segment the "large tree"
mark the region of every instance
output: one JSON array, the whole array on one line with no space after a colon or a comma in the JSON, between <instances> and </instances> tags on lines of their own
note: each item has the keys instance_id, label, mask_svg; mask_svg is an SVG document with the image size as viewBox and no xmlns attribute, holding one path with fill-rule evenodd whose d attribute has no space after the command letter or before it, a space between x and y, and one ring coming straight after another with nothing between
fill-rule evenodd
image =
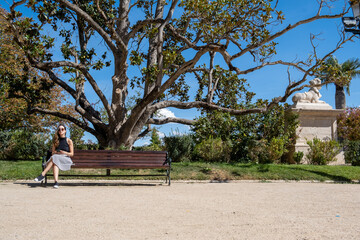
<instances>
[{"instance_id":1,"label":"large tree","mask_svg":"<svg viewBox=\"0 0 360 240\"><path fill-rule=\"evenodd\" d=\"M29 104L30 112L46 114L68 119L95 136L101 146L117 147L121 145L131 147L136 140L150 131L150 124L163 124L171 122L186 124L193 124L194 120L176 118L156 119L156 112L161 109L171 107L182 109L198 108L226 112L237 115L267 111L276 104L286 101L291 94L307 86L306 82L318 69L322 61L349 40L342 35L337 45L326 54L319 56L315 48L309 59L290 62L271 59L276 53L276 40L288 32L302 25L318 20L340 18L349 10L344 8L339 13L327 14L326 8L333 2L322 0L312 16L281 28L284 17L281 11L277 11L277 1L265 0L175 0L171 1L159 0L117 0L22 0L13 3L9 8L9 14L5 15L9 25L8 31L14 34L16 42L24 52L31 66L47 74L52 81L63 88L74 99L76 111L84 117L80 120L62 112L39 107ZM242 97L241 87L244 75L272 65L282 65L295 68L303 73L302 77L296 80L290 79L282 97L277 97L262 106L246 109L240 104L233 104ZM105 110L105 118L100 112L100 108L90 101L89 91L85 91L85 82L89 83ZM195 75L198 82L197 95L196 99L189 96L188 78L194 79L191 74ZM99 86L99 81L107 81L112 90L112 97L107 97ZM113 74L110 79L103 79L96 71L111 66ZM253 58L253 66L247 69L238 66L239 60ZM32 18L22 16L20 12L25 10L19 6L24 4L33 11ZM223 68L214 64L215 57L221 57L224 64ZM131 87L139 93L133 96L127 95ZM141 68L138 74L130 64ZM231 102L227 97L232 95ZM129 104L131 97L133 104Z\"/></svg>"},{"instance_id":2,"label":"large tree","mask_svg":"<svg viewBox=\"0 0 360 240\"><path fill-rule=\"evenodd\" d=\"M330 56L324 63L324 67L319 76L323 82L334 82L335 86L335 103L336 109L346 109L346 102L345 89L350 96L350 84L352 79L356 77L360 76L360 60L357 58L347 60L340 64L336 57Z\"/></svg>"}]
</instances>

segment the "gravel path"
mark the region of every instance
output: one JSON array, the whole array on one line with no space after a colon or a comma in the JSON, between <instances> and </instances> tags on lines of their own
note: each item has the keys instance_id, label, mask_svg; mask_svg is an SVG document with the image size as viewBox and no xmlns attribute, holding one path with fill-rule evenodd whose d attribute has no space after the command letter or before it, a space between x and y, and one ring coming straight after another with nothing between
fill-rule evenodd
<instances>
[{"instance_id":1,"label":"gravel path","mask_svg":"<svg viewBox=\"0 0 360 240\"><path fill-rule=\"evenodd\" d=\"M33 239L39 240L46 239L96 240L103 239L226 239L347 239L360 239L360 184L296 183L269 183L247 182L213 183L197 183L173 182L171 187L154 182L92 181L82 181L61 181L59 190L53 189L51 185L44 187L28 181L0 182L0 240L22 239L26 240Z\"/></svg>"}]
</instances>

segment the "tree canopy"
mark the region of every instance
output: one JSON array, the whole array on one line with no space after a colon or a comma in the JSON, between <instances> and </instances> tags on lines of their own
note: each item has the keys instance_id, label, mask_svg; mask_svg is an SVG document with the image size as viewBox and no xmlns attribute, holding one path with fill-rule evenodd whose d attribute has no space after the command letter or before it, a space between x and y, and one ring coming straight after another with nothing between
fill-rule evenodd
<instances>
[{"instance_id":1,"label":"tree canopy","mask_svg":"<svg viewBox=\"0 0 360 240\"><path fill-rule=\"evenodd\" d=\"M5 30L8 26L3 16L6 12L0 8L1 13L0 18L0 74L1 78L0 93L0 129L4 131L8 130L25 129L32 132L44 132L49 127L55 125L60 119L50 115L28 114L31 110L27 106L35 106L50 109L57 109L69 115L77 116L71 104L66 102L66 98L61 88L53 83L47 76L47 75L36 69L31 67L19 45L14 42L13 35Z\"/></svg>"},{"instance_id":2,"label":"tree canopy","mask_svg":"<svg viewBox=\"0 0 360 240\"><path fill-rule=\"evenodd\" d=\"M341 32L338 44L326 54L319 56L313 43L314 49L309 58L290 62L279 60L274 61L272 57L276 55L277 38L300 26L317 20L340 18L349 10L344 6L343 11L331 14L324 10L330 6L332 1L319 0L319 8L314 10L314 15L289 25L282 25L285 16L277 7L277 1L267 0L175 0L171 1L157 0L116 0L22 0L13 3L9 8L9 13L1 13L8 23L6 31L14 36L14 41L24 54L30 66L46 76L50 83L59 86L66 91L73 100L76 112L81 115L82 119L74 117L57 109L50 109L30 101L27 101L29 112L45 114L67 119L95 136L101 146L118 147L122 145L130 148L136 140L151 131L150 124L164 124L173 122L192 125L194 120L175 118L158 119L155 114L158 110L169 107L184 109L197 108L209 111L215 110L236 115L265 112L277 104L286 101L291 94L304 88L309 77L316 75L323 61L350 39ZM289 84L285 87L283 96L276 97L271 101L248 108L244 103L252 97L252 93L247 91L244 75L275 64L295 68L304 74L300 79L289 79ZM253 65L247 69L240 67L237 63L249 55L253 58ZM100 107L88 97L90 91L84 89L87 81L98 98ZM99 81L106 81L111 88L112 95L107 97L99 86ZM109 68L113 71L110 79L104 79L95 72ZM214 57L221 57L225 66L214 65ZM46 88L46 79L36 78L42 89ZM196 96L191 96L189 80L192 86L196 85ZM139 93L132 96L128 95L130 88ZM28 17L21 14L30 10L33 13ZM23 85L11 87L15 89L23 88ZM139 67L140 71L133 72L134 67ZM1 75L2 81L9 76ZM31 88L23 91L31 93Z\"/></svg>"}]
</instances>

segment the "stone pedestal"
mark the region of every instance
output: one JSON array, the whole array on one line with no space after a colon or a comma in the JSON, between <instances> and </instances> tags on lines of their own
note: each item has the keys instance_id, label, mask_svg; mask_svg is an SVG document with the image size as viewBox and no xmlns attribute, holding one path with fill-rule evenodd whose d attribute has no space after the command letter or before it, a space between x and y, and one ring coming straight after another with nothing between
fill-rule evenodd
<instances>
[{"instance_id":1,"label":"stone pedestal","mask_svg":"<svg viewBox=\"0 0 360 240\"><path fill-rule=\"evenodd\" d=\"M330 139L333 140L337 140L337 130L336 117L344 110L335 110L329 105L325 103L302 103L298 102L292 106L292 111L293 111L299 114L300 125L297 130L298 139L296 140L295 151L299 151L304 152L304 157L303 159L304 163L307 163L305 156L309 149L309 147L306 143L306 141L311 140L316 137L322 140ZM339 153L337 157L337 161L331 164L345 164L343 153Z\"/></svg>"}]
</instances>

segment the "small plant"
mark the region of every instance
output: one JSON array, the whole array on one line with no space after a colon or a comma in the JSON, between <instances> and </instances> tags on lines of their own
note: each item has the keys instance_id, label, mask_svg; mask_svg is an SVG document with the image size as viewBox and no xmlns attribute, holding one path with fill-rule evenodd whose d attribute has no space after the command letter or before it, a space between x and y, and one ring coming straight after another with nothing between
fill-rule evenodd
<instances>
[{"instance_id":1,"label":"small plant","mask_svg":"<svg viewBox=\"0 0 360 240\"><path fill-rule=\"evenodd\" d=\"M351 163L351 165L356 166L360 166L360 141L345 141L344 146L345 163Z\"/></svg>"},{"instance_id":2,"label":"small plant","mask_svg":"<svg viewBox=\"0 0 360 240\"><path fill-rule=\"evenodd\" d=\"M323 141L316 137L311 141L307 141L308 146L309 145L310 149L306 156L309 162L309 164L320 165L325 165L335 160L336 155L340 152L340 147L338 143L336 141L332 140L327 140Z\"/></svg>"},{"instance_id":3,"label":"small plant","mask_svg":"<svg viewBox=\"0 0 360 240\"><path fill-rule=\"evenodd\" d=\"M299 151L298 152L294 152L294 156L293 157L294 161L298 164L300 164L303 158L304 154L303 152Z\"/></svg>"}]
</instances>

